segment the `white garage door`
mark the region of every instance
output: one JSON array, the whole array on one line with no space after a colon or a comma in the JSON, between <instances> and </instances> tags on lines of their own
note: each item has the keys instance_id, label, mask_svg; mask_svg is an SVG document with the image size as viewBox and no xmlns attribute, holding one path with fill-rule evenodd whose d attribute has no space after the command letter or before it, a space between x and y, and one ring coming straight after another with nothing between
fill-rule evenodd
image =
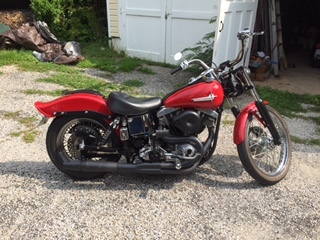
<instances>
[{"instance_id":1,"label":"white garage door","mask_svg":"<svg viewBox=\"0 0 320 240\"><path fill-rule=\"evenodd\" d=\"M192 47L207 33L215 31L215 25L209 23L211 18L218 15L218 0L151 0L146 1L140 0L123 0L120 5L120 17L121 45L130 56L134 56L160 62L175 63L172 56L177 52L182 50L188 47Z\"/></svg>"}]
</instances>

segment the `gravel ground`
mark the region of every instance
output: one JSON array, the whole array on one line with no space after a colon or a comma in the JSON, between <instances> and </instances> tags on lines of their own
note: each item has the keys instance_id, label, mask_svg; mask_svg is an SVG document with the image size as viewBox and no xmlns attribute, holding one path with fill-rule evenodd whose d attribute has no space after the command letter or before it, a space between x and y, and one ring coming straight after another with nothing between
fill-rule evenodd
<instances>
[{"instance_id":1,"label":"gravel ground","mask_svg":"<svg viewBox=\"0 0 320 240\"><path fill-rule=\"evenodd\" d=\"M53 97L26 95L20 92L24 89L53 89L59 86L35 82L34 80L47 75L40 73L19 72L15 67L1 67L0 71L1 87L1 96L0 116L1 122L0 141L0 239L187 239L320 239L320 147L293 144L292 167L284 180L272 187L261 187L245 172L238 158L235 146L232 142L232 125L222 125L218 146L214 158L191 174L182 176L158 176L106 174L104 178L91 181L74 181L58 171L50 161L45 148L45 134L49 124L39 127L40 134L36 141L30 144L23 142L20 137L14 137L9 134L23 128L18 122L5 117L6 113L18 111L24 116L34 116L41 120L33 105L36 100L49 100ZM168 91L174 81L161 70L159 74L145 76L150 82L143 89L144 93L153 94L154 90ZM305 138L320 137L315 135L315 125L304 120L286 118L291 134ZM146 79L139 73L129 75L130 79ZM122 74L111 77L110 80L126 78Z\"/></svg>"}]
</instances>

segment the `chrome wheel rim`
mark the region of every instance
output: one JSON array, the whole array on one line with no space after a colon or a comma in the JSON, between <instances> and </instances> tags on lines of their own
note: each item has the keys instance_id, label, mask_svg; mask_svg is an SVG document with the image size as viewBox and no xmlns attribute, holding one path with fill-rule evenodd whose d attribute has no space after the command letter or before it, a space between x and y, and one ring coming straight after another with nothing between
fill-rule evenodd
<instances>
[{"instance_id":1,"label":"chrome wheel rim","mask_svg":"<svg viewBox=\"0 0 320 240\"><path fill-rule=\"evenodd\" d=\"M288 136L285 136L285 127L282 122L279 121L272 112L269 112L280 135L281 141L281 145L275 145L272 137L268 129L262 125L260 121L254 117L249 121L248 130L248 145L252 159L254 164L263 174L274 177L282 173L287 164L288 160L289 148Z\"/></svg>"}]
</instances>

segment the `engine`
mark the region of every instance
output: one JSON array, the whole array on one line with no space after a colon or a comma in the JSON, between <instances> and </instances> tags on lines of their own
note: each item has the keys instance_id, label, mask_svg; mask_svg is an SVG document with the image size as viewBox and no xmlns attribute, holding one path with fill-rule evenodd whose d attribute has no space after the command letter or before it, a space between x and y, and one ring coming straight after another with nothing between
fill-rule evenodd
<instances>
[{"instance_id":1,"label":"engine","mask_svg":"<svg viewBox=\"0 0 320 240\"><path fill-rule=\"evenodd\" d=\"M175 135L180 136L188 136L192 135L197 134L203 130L204 126L202 122L203 122L203 117L201 113L201 112L195 110L187 109L179 109L169 114L165 114L164 119L159 118L161 119L161 124L164 126L169 128Z\"/></svg>"},{"instance_id":2,"label":"engine","mask_svg":"<svg viewBox=\"0 0 320 240\"><path fill-rule=\"evenodd\" d=\"M150 115L136 116L134 117L122 119L122 127L119 129L121 141L126 141L128 147L126 150L126 156L129 161L133 163L146 162L175 162L177 170L181 167L184 161L192 161L192 159L196 159L203 150L203 146L197 137L198 134L202 132L205 126L213 126L218 115L215 111L209 110L166 108L162 108L157 114L157 119Z\"/></svg>"},{"instance_id":3,"label":"engine","mask_svg":"<svg viewBox=\"0 0 320 240\"><path fill-rule=\"evenodd\" d=\"M202 126L201 121L200 114L197 112L193 110L184 110L177 113L176 114L173 118L172 121L174 126L179 129L187 135L189 135L197 133L200 131Z\"/></svg>"}]
</instances>

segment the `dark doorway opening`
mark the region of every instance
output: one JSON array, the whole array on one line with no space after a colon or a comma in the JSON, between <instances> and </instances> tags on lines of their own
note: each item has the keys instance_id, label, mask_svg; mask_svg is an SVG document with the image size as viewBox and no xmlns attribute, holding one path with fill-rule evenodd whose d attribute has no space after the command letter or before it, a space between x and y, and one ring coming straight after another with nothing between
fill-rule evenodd
<instances>
[{"instance_id":1,"label":"dark doorway opening","mask_svg":"<svg viewBox=\"0 0 320 240\"><path fill-rule=\"evenodd\" d=\"M316 49L320 43L320 0L307 0L303 1L297 0L280 0L281 8L281 13L284 49L288 57L288 61L293 67L297 64L314 67L320 67L320 58L318 62L315 58Z\"/></svg>"},{"instance_id":2,"label":"dark doorway opening","mask_svg":"<svg viewBox=\"0 0 320 240\"><path fill-rule=\"evenodd\" d=\"M0 2L0 10L4 10L21 9L26 9L30 8L30 0L5 0Z\"/></svg>"}]
</instances>

